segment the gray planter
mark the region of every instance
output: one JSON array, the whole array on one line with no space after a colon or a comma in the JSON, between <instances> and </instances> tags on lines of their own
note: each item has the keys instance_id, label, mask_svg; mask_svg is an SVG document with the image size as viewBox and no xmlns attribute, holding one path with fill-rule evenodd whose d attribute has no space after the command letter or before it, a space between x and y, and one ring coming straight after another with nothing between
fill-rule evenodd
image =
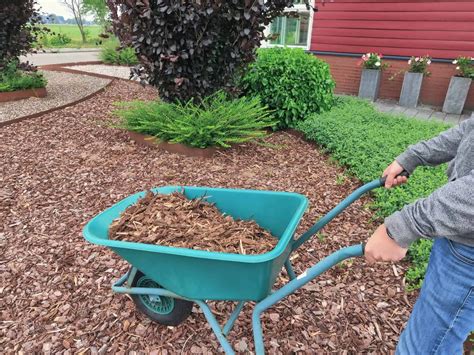
<instances>
[{"instance_id":1,"label":"gray planter","mask_svg":"<svg viewBox=\"0 0 474 355\"><path fill-rule=\"evenodd\" d=\"M418 104L419 97L420 95L423 78L423 73L417 73L405 72L402 88L400 96L399 104L404 107L415 108Z\"/></svg>"},{"instance_id":2,"label":"gray planter","mask_svg":"<svg viewBox=\"0 0 474 355\"><path fill-rule=\"evenodd\" d=\"M359 97L362 98L369 99L372 101L377 101L381 81L382 71L373 69L363 69L362 71L359 89Z\"/></svg>"},{"instance_id":3,"label":"gray planter","mask_svg":"<svg viewBox=\"0 0 474 355\"><path fill-rule=\"evenodd\" d=\"M466 99L471 85L472 79L468 78L452 76L443 107L443 112L450 114L461 114L463 110Z\"/></svg>"}]
</instances>

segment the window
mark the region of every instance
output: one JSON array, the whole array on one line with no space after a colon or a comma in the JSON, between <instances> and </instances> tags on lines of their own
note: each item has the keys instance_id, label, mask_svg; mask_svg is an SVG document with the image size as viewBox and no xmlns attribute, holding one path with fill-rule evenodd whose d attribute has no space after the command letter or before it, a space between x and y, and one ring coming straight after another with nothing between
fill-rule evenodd
<instances>
[{"instance_id":1,"label":"window","mask_svg":"<svg viewBox=\"0 0 474 355\"><path fill-rule=\"evenodd\" d=\"M274 20L266 31L266 36L270 39L264 44L267 46L295 46L307 48L311 27L311 23L312 17L309 10L307 9L302 0L296 1L294 7L287 9L288 15L276 18Z\"/></svg>"}]
</instances>

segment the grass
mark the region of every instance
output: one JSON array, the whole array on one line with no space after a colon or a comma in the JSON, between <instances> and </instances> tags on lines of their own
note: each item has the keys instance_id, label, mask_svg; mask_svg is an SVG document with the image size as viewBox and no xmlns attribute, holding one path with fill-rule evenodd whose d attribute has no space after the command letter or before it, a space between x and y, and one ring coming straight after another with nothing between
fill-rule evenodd
<instances>
[{"instance_id":1,"label":"grass","mask_svg":"<svg viewBox=\"0 0 474 355\"><path fill-rule=\"evenodd\" d=\"M364 182L368 182L379 177L387 165L391 162L411 144L436 136L451 126L439 122L418 120L399 115L395 115L378 112L370 103L354 98L341 98L332 110L311 116L296 127L309 139L316 141L340 163L348 168L348 172ZM419 167L411 177L408 184L391 190L381 189L374 190L374 202L371 207L375 209L377 218L383 218L400 209L405 205L426 196L447 182L445 171L446 165L433 168ZM431 246L431 241L422 240L413 244L410 249L410 255L413 265L406 275L412 289L420 287L425 273Z\"/></svg>"},{"instance_id":2,"label":"grass","mask_svg":"<svg viewBox=\"0 0 474 355\"><path fill-rule=\"evenodd\" d=\"M99 48L102 44L112 42L118 43L114 37L107 39L103 39L98 36L103 32L102 27L97 25L84 26L86 33L86 43L82 43L82 38L79 29L77 25L69 25L63 24L59 25L55 24L44 25L55 33L67 36L71 41L68 43L55 43L51 40L54 36L50 34L48 35L46 40L42 38L41 42L45 48Z\"/></svg>"}]
</instances>

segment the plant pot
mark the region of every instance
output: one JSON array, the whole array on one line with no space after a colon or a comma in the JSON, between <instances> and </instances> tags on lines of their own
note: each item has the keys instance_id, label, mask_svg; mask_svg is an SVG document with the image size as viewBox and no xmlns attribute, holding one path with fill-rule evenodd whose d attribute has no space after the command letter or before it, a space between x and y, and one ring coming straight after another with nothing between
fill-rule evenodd
<instances>
[{"instance_id":1,"label":"plant pot","mask_svg":"<svg viewBox=\"0 0 474 355\"><path fill-rule=\"evenodd\" d=\"M361 75L359 90L359 98L370 99L372 102L377 100L380 87L382 72L381 70L371 69L363 69Z\"/></svg>"},{"instance_id":2,"label":"plant pot","mask_svg":"<svg viewBox=\"0 0 474 355\"><path fill-rule=\"evenodd\" d=\"M423 79L423 73L419 73L405 72L402 88L400 96L399 104L404 107L413 108L417 107L421 90Z\"/></svg>"},{"instance_id":3,"label":"plant pot","mask_svg":"<svg viewBox=\"0 0 474 355\"><path fill-rule=\"evenodd\" d=\"M463 110L465 104L472 80L473 79L463 77L459 77L453 76L450 81L443 107L443 112L449 114L461 114Z\"/></svg>"}]
</instances>

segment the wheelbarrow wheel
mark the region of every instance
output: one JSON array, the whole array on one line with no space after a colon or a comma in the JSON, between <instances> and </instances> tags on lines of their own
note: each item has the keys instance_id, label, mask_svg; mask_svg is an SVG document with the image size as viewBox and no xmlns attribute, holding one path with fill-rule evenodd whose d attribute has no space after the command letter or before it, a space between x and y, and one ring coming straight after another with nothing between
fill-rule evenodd
<instances>
[{"instance_id":1,"label":"wheelbarrow wheel","mask_svg":"<svg viewBox=\"0 0 474 355\"><path fill-rule=\"evenodd\" d=\"M190 301L163 296L147 295L131 295L132 298L138 310L139 310L152 320L158 323L169 326L176 326L183 322L191 314L192 310L193 302ZM132 283L132 287L157 288L161 287L161 286L138 270Z\"/></svg>"}]
</instances>

